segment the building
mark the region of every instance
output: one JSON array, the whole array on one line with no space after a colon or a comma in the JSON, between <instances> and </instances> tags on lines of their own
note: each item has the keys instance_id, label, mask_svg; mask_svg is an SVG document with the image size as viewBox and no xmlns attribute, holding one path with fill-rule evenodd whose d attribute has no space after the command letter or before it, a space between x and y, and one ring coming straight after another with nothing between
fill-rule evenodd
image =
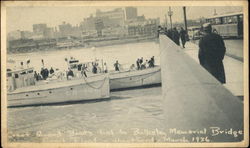
<instances>
[{"instance_id":1,"label":"building","mask_svg":"<svg viewBox=\"0 0 250 148\"><path fill-rule=\"evenodd\" d=\"M77 26L72 26L71 24L64 22L60 25L59 26L59 33L55 33L60 35L58 36L62 38L67 37L71 37L69 36L76 37L81 37L81 33L82 31L80 26L76 25Z\"/></svg>"},{"instance_id":2,"label":"building","mask_svg":"<svg viewBox=\"0 0 250 148\"><path fill-rule=\"evenodd\" d=\"M106 28L102 30L102 35L106 37L122 37L128 35L128 29L125 27L117 27L115 28Z\"/></svg>"},{"instance_id":3,"label":"building","mask_svg":"<svg viewBox=\"0 0 250 148\"><path fill-rule=\"evenodd\" d=\"M85 31L86 32L88 30L95 30L95 23L96 19L95 16L94 18L92 14L90 17L86 18L84 18L83 22L80 23L80 26L81 30Z\"/></svg>"},{"instance_id":4,"label":"building","mask_svg":"<svg viewBox=\"0 0 250 148\"><path fill-rule=\"evenodd\" d=\"M18 31L13 31L8 33L7 40L11 40L26 39L31 39L33 35L33 33L29 31L24 31L16 30Z\"/></svg>"},{"instance_id":5,"label":"building","mask_svg":"<svg viewBox=\"0 0 250 148\"><path fill-rule=\"evenodd\" d=\"M51 28L48 27L48 29L47 27L44 33L44 38L49 39L56 37L54 35L54 30L51 26Z\"/></svg>"},{"instance_id":6,"label":"building","mask_svg":"<svg viewBox=\"0 0 250 148\"><path fill-rule=\"evenodd\" d=\"M60 37L68 37L70 35L72 27L71 24L64 22L60 25L59 26Z\"/></svg>"},{"instance_id":7,"label":"building","mask_svg":"<svg viewBox=\"0 0 250 148\"><path fill-rule=\"evenodd\" d=\"M105 12L98 10L96 12L96 16L97 18L101 18L103 20L104 26L105 27L122 27L124 26L125 18L124 10L121 8L117 8L111 11L105 11Z\"/></svg>"},{"instance_id":8,"label":"building","mask_svg":"<svg viewBox=\"0 0 250 148\"><path fill-rule=\"evenodd\" d=\"M33 33L36 35L44 34L45 30L46 32L47 26L46 24L45 24L33 24Z\"/></svg>"},{"instance_id":9,"label":"building","mask_svg":"<svg viewBox=\"0 0 250 148\"><path fill-rule=\"evenodd\" d=\"M81 33L82 38L86 38L97 37L98 35L96 30L89 30L87 31L86 30L82 31L82 35Z\"/></svg>"},{"instance_id":10,"label":"building","mask_svg":"<svg viewBox=\"0 0 250 148\"><path fill-rule=\"evenodd\" d=\"M156 19L148 19L144 21L138 21L130 23L127 25L128 31L128 35L131 36L157 36L157 29L160 22L160 19L158 18Z\"/></svg>"},{"instance_id":11,"label":"building","mask_svg":"<svg viewBox=\"0 0 250 148\"><path fill-rule=\"evenodd\" d=\"M104 24L102 19L100 18L96 18L95 23L95 30L97 31L97 35L100 36L102 36L102 29L104 29Z\"/></svg>"},{"instance_id":12,"label":"building","mask_svg":"<svg viewBox=\"0 0 250 148\"><path fill-rule=\"evenodd\" d=\"M15 31L12 31L8 33L8 35L7 39L10 40L16 40L21 39L21 31L19 30Z\"/></svg>"},{"instance_id":13,"label":"building","mask_svg":"<svg viewBox=\"0 0 250 148\"><path fill-rule=\"evenodd\" d=\"M133 7L125 7L125 10L126 20L136 19L137 17L137 8Z\"/></svg>"}]
</instances>

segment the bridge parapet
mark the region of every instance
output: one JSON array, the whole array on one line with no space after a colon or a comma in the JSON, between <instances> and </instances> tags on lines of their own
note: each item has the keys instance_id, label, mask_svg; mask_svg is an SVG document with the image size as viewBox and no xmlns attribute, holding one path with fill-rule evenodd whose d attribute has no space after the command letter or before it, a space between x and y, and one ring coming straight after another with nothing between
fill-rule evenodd
<instances>
[{"instance_id":1,"label":"bridge parapet","mask_svg":"<svg viewBox=\"0 0 250 148\"><path fill-rule=\"evenodd\" d=\"M199 130L206 129L208 138L213 142L239 142L243 140L243 103L222 85L218 81L196 62L190 57L177 45L164 35L160 35L161 64L162 84L162 94L165 106L164 109L164 116L167 121L167 126L169 129L192 130ZM237 136L230 133L231 129L233 131L237 131ZM192 134L188 136L203 136L200 134Z\"/></svg>"}]
</instances>

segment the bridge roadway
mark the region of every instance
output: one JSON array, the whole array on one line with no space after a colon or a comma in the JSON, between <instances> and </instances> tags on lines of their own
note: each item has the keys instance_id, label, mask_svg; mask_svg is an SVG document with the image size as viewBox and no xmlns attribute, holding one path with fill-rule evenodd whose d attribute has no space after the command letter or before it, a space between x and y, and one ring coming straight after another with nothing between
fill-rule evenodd
<instances>
[{"instance_id":1,"label":"bridge roadway","mask_svg":"<svg viewBox=\"0 0 250 148\"><path fill-rule=\"evenodd\" d=\"M234 144L243 144L242 141L245 136L239 134L237 137L230 135L225 132L231 129L238 131L243 129L243 102L235 96L242 95L242 76L242 64L229 57L225 57L224 61L227 75L227 83L226 88L218 82L215 78L199 65L197 55L198 47L194 44L188 43L186 49L183 49L173 43L170 39L161 34L160 39L161 58L162 90L162 95L165 102L165 117L168 123L167 127L185 130L206 129L210 132L208 138L215 142L238 142ZM215 135L215 131L213 131L213 126L222 131L221 134ZM203 136L198 134L195 136ZM241 89L235 89L239 87Z\"/></svg>"},{"instance_id":2,"label":"bridge roadway","mask_svg":"<svg viewBox=\"0 0 250 148\"><path fill-rule=\"evenodd\" d=\"M231 54L233 52L229 52L230 54L226 54L223 61L225 70L226 78L226 84L223 85L236 96L239 96L242 100L243 98L243 62L240 60L231 56ZM187 47L183 49L185 52L186 53L199 64L198 53L198 49L199 49L198 45L195 44L191 42L187 42L186 46ZM230 45L226 44L227 52L230 51L231 51L228 46ZM243 49L239 49L241 51L243 51ZM237 55L235 56L239 57L241 56ZM242 46L240 47L242 48Z\"/></svg>"}]
</instances>

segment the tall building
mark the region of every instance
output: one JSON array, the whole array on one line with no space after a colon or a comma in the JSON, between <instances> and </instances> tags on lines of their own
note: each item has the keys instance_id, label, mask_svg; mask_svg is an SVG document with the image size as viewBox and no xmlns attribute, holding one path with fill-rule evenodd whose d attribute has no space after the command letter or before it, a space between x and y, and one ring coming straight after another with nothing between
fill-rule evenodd
<instances>
[{"instance_id":1,"label":"tall building","mask_svg":"<svg viewBox=\"0 0 250 148\"><path fill-rule=\"evenodd\" d=\"M97 32L98 36L102 36L102 29L104 29L104 24L101 18L96 18L95 24L95 28Z\"/></svg>"},{"instance_id":2,"label":"tall building","mask_svg":"<svg viewBox=\"0 0 250 148\"><path fill-rule=\"evenodd\" d=\"M97 18L101 18L103 21L105 27L117 27L124 26L125 17L124 10L121 8L117 8L111 11L105 11L105 12L98 10L96 12L96 16Z\"/></svg>"},{"instance_id":3,"label":"tall building","mask_svg":"<svg viewBox=\"0 0 250 148\"><path fill-rule=\"evenodd\" d=\"M61 38L62 37L68 37L70 35L72 27L71 24L64 22L60 25L59 26L59 30Z\"/></svg>"},{"instance_id":4,"label":"tall building","mask_svg":"<svg viewBox=\"0 0 250 148\"><path fill-rule=\"evenodd\" d=\"M80 26L83 31L91 30L95 30L95 20L96 22L95 16L94 18L92 14L90 17L86 18L84 18L83 22L81 22Z\"/></svg>"},{"instance_id":5,"label":"tall building","mask_svg":"<svg viewBox=\"0 0 250 148\"><path fill-rule=\"evenodd\" d=\"M126 20L136 19L137 17L137 8L135 7L125 7Z\"/></svg>"}]
</instances>

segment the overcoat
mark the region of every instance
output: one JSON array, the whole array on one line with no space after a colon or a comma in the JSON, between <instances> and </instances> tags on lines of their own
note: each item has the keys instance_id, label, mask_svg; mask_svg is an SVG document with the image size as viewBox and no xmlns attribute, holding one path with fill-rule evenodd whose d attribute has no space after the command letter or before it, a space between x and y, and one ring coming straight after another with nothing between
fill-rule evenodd
<instances>
[{"instance_id":1,"label":"overcoat","mask_svg":"<svg viewBox=\"0 0 250 148\"><path fill-rule=\"evenodd\" d=\"M199 55L198 53L200 63L205 69L213 75L216 79L222 83L226 83L225 73L224 68L223 61L226 50L224 42L221 36L217 34L213 33L210 33L206 34L200 39L199 44Z\"/></svg>"}]
</instances>

